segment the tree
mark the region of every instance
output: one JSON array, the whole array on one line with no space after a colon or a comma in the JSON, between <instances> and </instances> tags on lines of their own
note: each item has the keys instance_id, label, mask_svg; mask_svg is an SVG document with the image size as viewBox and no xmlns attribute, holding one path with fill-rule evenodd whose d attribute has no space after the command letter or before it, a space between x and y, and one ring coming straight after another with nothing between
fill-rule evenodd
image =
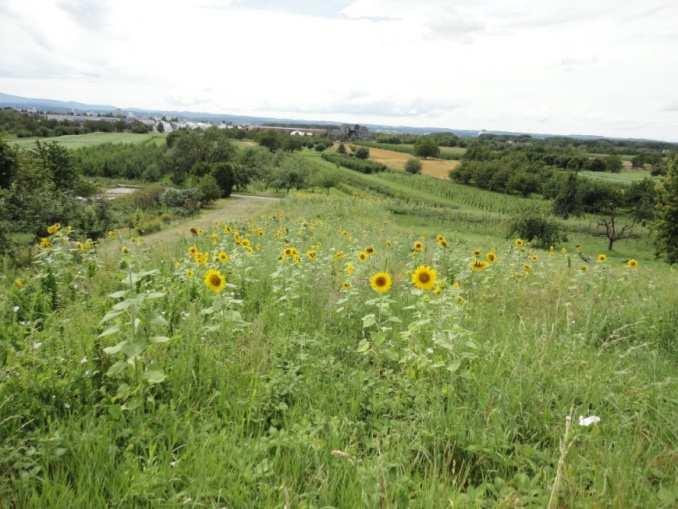
<instances>
[{"instance_id":1,"label":"tree","mask_svg":"<svg viewBox=\"0 0 678 509\"><path fill-rule=\"evenodd\" d=\"M0 139L0 188L9 188L10 185L17 171L18 161L16 150L1 138Z\"/></svg>"},{"instance_id":2,"label":"tree","mask_svg":"<svg viewBox=\"0 0 678 509\"><path fill-rule=\"evenodd\" d=\"M563 183L561 182L560 188L556 196L553 201L552 208L554 214L563 218L566 219L572 215L577 215L581 213L581 204L579 200L578 183L577 174L569 174Z\"/></svg>"},{"instance_id":3,"label":"tree","mask_svg":"<svg viewBox=\"0 0 678 509\"><path fill-rule=\"evenodd\" d=\"M427 158L428 157L438 157L440 153L440 150L435 139L427 137L420 137L415 141L414 151L416 156Z\"/></svg>"},{"instance_id":4,"label":"tree","mask_svg":"<svg viewBox=\"0 0 678 509\"><path fill-rule=\"evenodd\" d=\"M422 165L421 160L417 158L411 158L407 160L405 165L405 169L408 173L413 174L417 174L421 173Z\"/></svg>"},{"instance_id":5,"label":"tree","mask_svg":"<svg viewBox=\"0 0 678 509\"><path fill-rule=\"evenodd\" d=\"M156 126L157 132L162 133L164 133L165 129L164 124L163 122L158 122Z\"/></svg>"},{"instance_id":6,"label":"tree","mask_svg":"<svg viewBox=\"0 0 678 509\"><path fill-rule=\"evenodd\" d=\"M234 184L234 165L231 163L223 162L221 163L215 163L211 165L211 174L214 178L222 192L222 197L230 197Z\"/></svg>"},{"instance_id":7,"label":"tree","mask_svg":"<svg viewBox=\"0 0 678 509\"><path fill-rule=\"evenodd\" d=\"M623 167L623 163L620 157L616 155L611 155L607 157L605 163L607 172L617 173L621 172Z\"/></svg>"},{"instance_id":8,"label":"tree","mask_svg":"<svg viewBox=\"0 0 678 509\"><path fill-rule=\"evenodd\" d=\"M667 164L667 173L660 191L657 209L657 214L658 218L656 226L656 248L658 256L664 256L667 261L672 264L678 262L678 156L674 156Z\"/></svg>"},{"instance_id":9,"label":"tree","mask_svg":"<svg viewBox=\"0 0 678 509\"><path fill-rule=\"evenodd\" d=\"M360 159L365 160L369 158L369 149L365 147L361 146L360 148L359 146L355 152L355 157L359 158Z\"/></svg>"}]
</instances>

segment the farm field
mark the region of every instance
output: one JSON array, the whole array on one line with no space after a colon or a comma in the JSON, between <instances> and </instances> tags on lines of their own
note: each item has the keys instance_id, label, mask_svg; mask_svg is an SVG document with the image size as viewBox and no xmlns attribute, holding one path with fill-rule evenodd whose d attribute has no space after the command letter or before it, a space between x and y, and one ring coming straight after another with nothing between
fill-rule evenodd
<instances>
[{"instance_id":1,"label":"farm field","mask_svg":"<svg viewBox=\"0 0 678 509\"><path fill-rule=\"evenodd\" d=\"M618 173L587 171L579 171L580 175L591 179L598 180L610 183L625 184L629 184L640 181L646 178L652 178L650 172L645 170L637 170L625 169Z\"/></svg>"},{"instance_id":2,"label":"farm field","mask_svg":"<svg viewBox=\"0 0 678 509\"><path fill-rule=\"evenodd\" d=\"M36 141L45 142L55 141L63 145L67 148L77 148L102 144L105 143L141 143L150 142L158 144L164 143L165 135L156 133L140 134L122 132L124 133L91 133L76 135L67 135L55 137L37 138L19 138L9 139L8 142L16 146L23 148L30 148L34 145Z\"/></svg>"},{"instance_id":3,"label":"farm field","mask_svg":"<svg viewBox=\"0 0 678 509\"><path fill-rule=\"evenodd\" d=\"M388 150L414 155L414 144L404 144L406 143L398 144L379 143L371 142L359 142L358 144L379 149ZM440 159L457 160L466 152L466 148L460 147L450 147L440 146Z\"/></svg>"},{"instance_id":4,"label":"farm field","mask_svg":"<svg viewBox=\"0 0 678 509\"><path fill-rule=\"evenodd\" d=\"M405 165L408 159L412 157L410 154L377 148L370 148L370 159L384 164L390 168L404 171ZM448 179L449 172L453 170L459 165L459 161L454 161L438 159L422 159L422 174L441 179Z\"/></svg>"}]
</instances>

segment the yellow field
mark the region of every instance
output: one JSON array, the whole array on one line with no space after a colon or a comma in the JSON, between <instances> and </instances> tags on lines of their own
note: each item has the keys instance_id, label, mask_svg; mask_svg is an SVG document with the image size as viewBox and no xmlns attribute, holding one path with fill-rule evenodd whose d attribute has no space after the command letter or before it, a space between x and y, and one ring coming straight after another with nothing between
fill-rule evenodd
<instances>
[{"instance_id":1,"label":"yellow field","mask_svg":"<svg viewBox=\"0 0 678 509\"><path fill-rule=\"evenodd\" d=\"M370 148L370 159L384 164L390 168L398 170L404 170L407 160L413 157L409 154L393 151L375 148ZM460 162L456 160L422 159L422 174L445 180L447 180L449 172L455 169L459 166Z\"/></svg>"}]
</instances>

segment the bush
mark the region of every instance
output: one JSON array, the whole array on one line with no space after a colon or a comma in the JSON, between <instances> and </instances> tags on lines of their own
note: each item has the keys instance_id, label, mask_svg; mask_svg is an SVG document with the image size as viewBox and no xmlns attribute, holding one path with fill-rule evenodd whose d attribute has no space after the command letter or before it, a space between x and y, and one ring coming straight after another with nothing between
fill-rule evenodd
<instances>
[{"instance_id":1,"label":"bush","mask_svg":"<svg viewBox=\"0 0 678 509\"><path fill-rule=\"evenodd\" d=\"M413 174L418 174L421 172L422 166L421 160L417 158L411 158L407 160L405 165L405 169L408 173Z\"/></svg>"},{"instance_id":2,"label":"bush","mask_svg":"<svg viewBox=\"0 0 678 509\"><path fill-rule=\"evenodd\" d=\"M369 149L365 147L361 146L355 151L355 157L362 160L367 160L369 157Z\"/></svg>"},{"instance_id":3,"label":"bush","mask_svg":"<svg viewBox=\"0 0 678 509\"><path fill-rule=\"evenodd\" d=\"M369 160L364 160L341 155L336 153L326 153L328 152L322 154L323 159L333 163L355 171L368 174L375 173L387 170L386 166L377 162Z\"/></svg>"},{"instance_id":4,"label":"bush","mask_svg":"<svg viewBox=\"0 0 678 509\"><path fill-rule=\"evenodd\" d=\"M510 225L508 235L510 237L518 237L534 244L536 247L545 248L556 245L567 240L566 236L561 230L560 226L554 221L541 213L537 211L527 211L513 219Z\"/></svg>"},{"instance_id":5,"label":"bush","mask_svg":"<svg viewBox=\"0 0 678 509\"><path fill-rule=\"evenodd\" d=\"M200 197L202 202L207 203L214 201L220 198L222 194L222 190L216 180L212 175L205 175L198 180L197 187Z\"/></svg>"},{"instance_id":6,"label":"bush","mask_svg":"<svg viewBox=\"0 0 678 509\"><path fill-rule=\"evenodd\" d=\"M195 188L180 189L170 188L164 191L160 198L161 204L173 208L181 208L189 212L193 212L199 210L200 206L200 196L199 191Z\"/></svg>"},{"instance_id":7,"label":"bush","mask_svg":"<svg viewBox=\"0 0 678 509\"><path fill-rule=\"evenodd\" d=\"M215 180L221 191L221 197L228 197L231 195L234 184L234 165L231 163L216 163L211 166L211 175Z\"/></svg>"},{"instance_id":8,"label":"bush","mask_svg":"<svg viewBox=\"0 0 678 509\"><path fill-rule=\"evenodd\" d=\"M327 145L326 145L323 143L317 143L316 145L315 143L314 149L319 152L322 152L327 149Z\"/></svg>"}]
</instances>

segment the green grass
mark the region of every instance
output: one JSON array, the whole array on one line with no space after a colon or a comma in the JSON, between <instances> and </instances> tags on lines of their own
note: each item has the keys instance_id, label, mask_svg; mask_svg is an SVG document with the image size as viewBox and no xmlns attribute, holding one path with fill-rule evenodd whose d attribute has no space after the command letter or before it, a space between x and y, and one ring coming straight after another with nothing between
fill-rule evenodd
<instances>
[{"instance_id":1,"label":"green grass","mask_svg":"<svg viewBox=\"0 0 678 509\"><path fill-rule=\"evenodd\" d=\"M96 251L79 251L59 233L28 272L3 271L0 293L0 470L0 497L8 506L23 507L546 507L552 490L568 412L576 421L557 494L558 507L675 508L678 498L676 449L678 412L678 298L675 269L654 260L646 237L622 242L605 263L585 263L573 250L575 242L592 258L605 243L588 231L594 217L566 221L569 254L516 248L503 229L508 219L528 207L548 207L547 201L501 195L450 182L392 172L365 175L327 163L314 151L302 152L317 170L337 180L337 189L292 193L266 211L225 228L194 220L205 232L193 237L188 231L191 222L146 242L121 236L107 241ZM440 291L414 291L410 275L419 264L436 268ZM389 293L382 296L369 288L370 275L387 270L395 280ZM211 293L202 280L208 268L218 269L229 283L222 293ZM496 252L498 260L482 273L470 270L475 250ZM187 255L192 246L211 255L207 265L199 265ZM586 428L576 424L578 416L600 415L600 424ZM362 263L356 255L370 245L375 253ZM301 254L297 261L283 254L290 245ZM623 263L632 256L641 262L635 271ZM426 246L421 254L411 252L416 239ZM251 253L235 239L247 238L253 246ZM436 245L436 234L446 236L447 248ZM229 262L217 262L218 251L228 252ZM231 223L235 214L225 211L220 219Z\"/></svg>"},{"instance_id":2,"label":"green grass","mask_svg":"<svg viewBox=\"0 0 678 509\"><path fill-rule=\"evenodd\" d=\"M37 138L17 138L9 140L9 143L22 148L33 148L36 141L45 142L49 142L54 141L64 145L67 148L73 149L88 146L97 145L105 143L144 143L146 142L160 144L164 143L165 135L156 133L141 134L131 133L89 133L80 135L66 135L57 137Z\"/></svg>"},{"instance_id":3,"label":"green grass","mask_svg":"<svg viewBox=\"0 0 678 509\"><path fill-rule=\"evenodd\" d=\"M624 170L618 173L586 171L580 171L579 175L595 180L612 183L629 185L629 184L640 181L646 178L653 178L649 171L639 170Z\"/></svg>"}]
</instances>

